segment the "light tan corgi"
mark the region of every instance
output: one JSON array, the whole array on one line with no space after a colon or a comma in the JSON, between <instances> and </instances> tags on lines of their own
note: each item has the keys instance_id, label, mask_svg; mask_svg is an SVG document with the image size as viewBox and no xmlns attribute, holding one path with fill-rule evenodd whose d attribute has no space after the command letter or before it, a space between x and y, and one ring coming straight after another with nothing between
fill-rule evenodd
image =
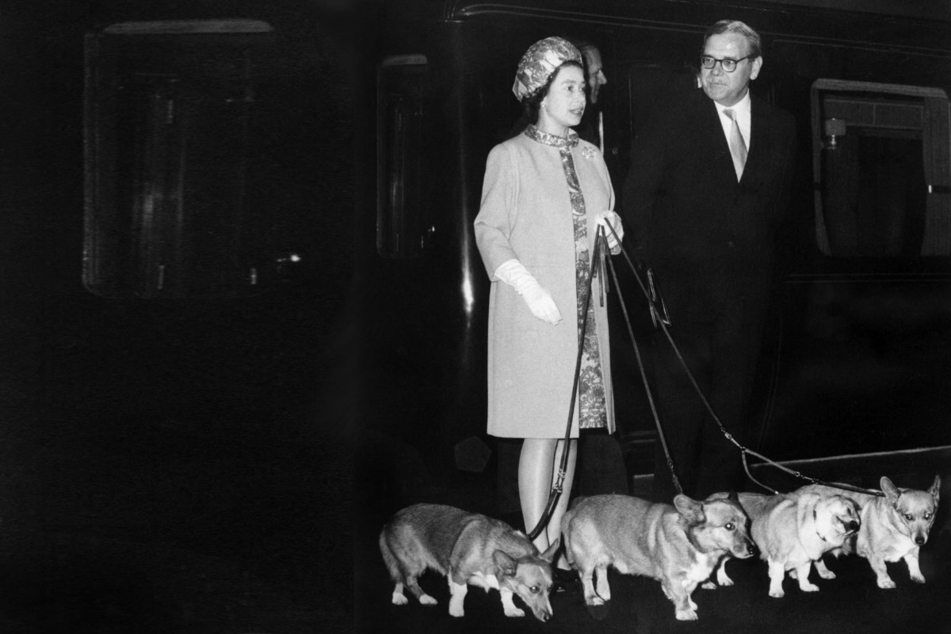
<instances>
[{"instance_id":1,"label":"light tan corgi","mask_svg":"<svg viewBox=\"0 0 951 634\"><path fill-rule=\"evenodd\" d=\"M684 495L676 495L674 505L654 503L626 495L599 495L576 500L562 519L562 536L567 560L578 572L583 585L585 602L590 606L603 605L611 596L607 575L608 567L613 567L623 574L643 575L659 580L666 595L674 603L677 620L697 620L698 616L691 595L698 584L706 580L725 554L745 559L754 553L747 529L748 519L734 495L728 499L696 501ZM593 582L597 570L597 587Z\"/></svg>"},{"instance_id":2,"label":"light tan corgi","mask_svg":"<svg viewBox=\"0 0 951 634\"><path fill-rule=\"evenodd\" d=\"M760 556L768 563L770 580L769 595L777 598L784 597L782 583L787 570L790 577L798 580L800 590L811 593L820 589L808 579L813 564L821 578L833 579L836 575L823 564L822 557L827 552L837 555L848 548L849 539L860 529L859 504L835 490L811 491L803 488L791 493L770 495L744 492L738 494L739 501L751 520L751 534L760 552ZM725 565L729 557L724 557L717 571L717 583L722 586L731 586L733 582L726 573ZM726 497L727 493L717 493L710 498ZM708 583L703 588L714 589L715 585Z\"/></svg>"},{"instance_id":3,"label":"light tan corgi","mask_svg":"<svg viewBox=\"0 0 951 634\"><path fill-rule=\"evenodd\" d=\"M830 578L835 576L822 564L822 556L826 553L841 548L846 541L860 529L859 508L854 501L842 495L814 492L797 492L786 496L766 513L752 519L751 534L761 552L761 557L768 562L770 583L769 596L779 598L784 596L782 584L787 569L793 579L797 579L800 590L807 592L819 591L819 587L809 581L809 574L814 563L821 577Z\"/></svg>"},{"instance_id":4,"label":"light tan corgi","mask_svg":"<svg viewBox=\"0 0 951 634\"><path fill-rule=\"evenodd\" d=\"M890 479L883 476L880 481L882 496L849 491L844 491L820 485L811 485L800 490L827 491L836 491L852 498L861 508L861 526L855 541L855 551L867 559L876 575L878 587L885 589L896 588L895 583L888 574L886 562L896 562L901 559L906 562L912 582L926 583L919 566L919 548L926 543L937 512L940 495L940 477L936 475L932 485L927 491L896 487Z\"/></svg>"},{"instance_id":5,"label":"light tan corgi","mask_svg":"<svg viewBox=\"0 0 951 634\"><path fill-rule=\"evenodd\" d=\"M380 533L379 542L382 555L395 586L391 601L397 605L405 605L407 600L403 592L405 584L422 605L434 605L438 602L420 588L417 578L427 570L433 570L447 577L450 589L449 614L456 617L464 616L464 601L469 585L500 591L505 616L522 617L525 613L514 604L513 595L518 595L539 621L547 621L553 616L549 596L552 584L551 561L559 546L557 541L542 555L526 536L502 521L449 506L432 504L417 504L398 511Z\"/></svg>"}]
</instances>

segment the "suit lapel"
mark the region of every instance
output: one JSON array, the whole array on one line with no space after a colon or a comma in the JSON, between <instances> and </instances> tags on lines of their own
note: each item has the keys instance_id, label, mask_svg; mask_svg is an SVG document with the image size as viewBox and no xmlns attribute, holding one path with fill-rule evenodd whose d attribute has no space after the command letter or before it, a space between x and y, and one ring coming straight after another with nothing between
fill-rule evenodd
<instances>
[{"instance_id":1,"label":"suit lapel","mask_svg":"<svg viewBox=\"0 0 951 634\"><path fill-rule=\"evenodd\" d=\"M770 153L771 137L771 131L769 123L769 117L765 107L765 104L751 95L751 135L746 165L744 171L744 181L748 173L758 171L767 164Z\"/></svg>"}]
</instances>

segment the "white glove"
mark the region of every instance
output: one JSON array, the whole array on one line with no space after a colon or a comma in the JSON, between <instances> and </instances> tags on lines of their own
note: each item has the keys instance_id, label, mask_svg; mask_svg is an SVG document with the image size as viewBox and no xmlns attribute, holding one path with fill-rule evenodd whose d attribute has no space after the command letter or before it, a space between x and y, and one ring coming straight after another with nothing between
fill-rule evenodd
<instances>
[{"instance_id":1,"label":"white glove","mask_svg":"<svg viewBox=\"0 0 951 634\"><path fill-rule=\"evenodd\" d=\"M596 224L604 227L607 240L608 246L612 254L616 254L620 252L620 240L623 240L624 232L621 220L618 214L613 211L606 211L599 213L596 217ZM615 239L615 232L617 236ZM614 229L613 233L611 228Z\"/></svg>"},{"instance_id":2,"label":"white glove","mask_svg":"<svg viewBox=\"0 0 951 634\"><path fill-rule=\"evenodd\" d=\"M543 287L536 280L517 259L511 259L499 266L495 273L495 277L514 288L523 299L534 316L550 324L555 325L561 321L562 317L550 293Z\"/></svg>"}]
</instances>

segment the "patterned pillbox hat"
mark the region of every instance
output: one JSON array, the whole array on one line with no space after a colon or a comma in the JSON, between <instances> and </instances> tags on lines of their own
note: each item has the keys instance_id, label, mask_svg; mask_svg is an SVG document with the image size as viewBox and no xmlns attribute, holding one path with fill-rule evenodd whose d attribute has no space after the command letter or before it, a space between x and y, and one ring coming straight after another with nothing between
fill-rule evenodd
<instances>
[{"instance_id":1,"label":"patterned pillbox hat","mask_svg":"<svg viewBox=\"0 0 951 634\"><path fill-rule=\"evenodd\" d=\"M575 61L583 65L582 53L572 44L561 37L548 37L533 44L521 58L512 90L516 97L520 102L544 85L555 70L567 61Z\"/></svg>"}]
</instances>

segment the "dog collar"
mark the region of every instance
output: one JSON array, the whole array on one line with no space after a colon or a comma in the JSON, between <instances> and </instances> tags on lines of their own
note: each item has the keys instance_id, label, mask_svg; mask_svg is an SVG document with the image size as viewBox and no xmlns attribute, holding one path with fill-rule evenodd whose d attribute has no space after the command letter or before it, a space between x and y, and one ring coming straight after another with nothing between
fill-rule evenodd
<instances>
[{"instance_id":1,"label":"dog collar","mask_svg":"<svg viewBox=\"0 0 951 634\"><path fill-rule=\"evenodd\" d=\"M700 554L707 555L708 551L701 546L696 539L695 532L695 526L688 526L685 531L685 534L690 545Z\"/></svg>"}]
</instances>

